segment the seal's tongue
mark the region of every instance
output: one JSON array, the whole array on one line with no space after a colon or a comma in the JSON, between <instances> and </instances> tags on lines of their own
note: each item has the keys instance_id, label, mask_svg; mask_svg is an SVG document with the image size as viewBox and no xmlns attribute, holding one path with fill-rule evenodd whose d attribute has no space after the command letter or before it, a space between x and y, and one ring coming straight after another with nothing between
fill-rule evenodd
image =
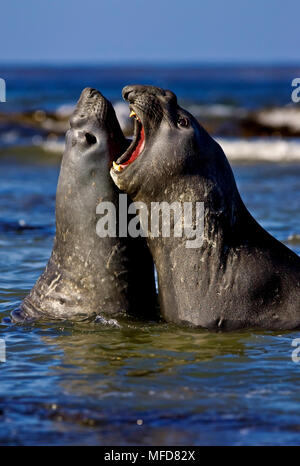
<instances>
[{"instance_id":1,"label":"seal's tongue","mask_svg":"<svg viewBox=\"0 0 300 466\"><path fill-rule=\"evenodd\" d=\"M144 128L140 120L136 116L135 125L136 123L135 129L135 133L134 138L132 142L126 152L118 159L117 163L113 161L113 166L116 171L121 171L136 160L143 150L145 146L145 133ZM133 111L129 116L136 115Z\"/></svg>"},{"instance_id":2,"label":"seal's tongue","mask_svg":"<svg viewBox=\"0 0 300 466\"><path fill-rule=\"evenodd\" d=\"M130 158L124 163L120 165L123 168L133 162L140 154L144 148L145 142L145 136L144 129L142 126L139 134L136 148L135 148L131 154Z\"/></svg>"}]
</instances>

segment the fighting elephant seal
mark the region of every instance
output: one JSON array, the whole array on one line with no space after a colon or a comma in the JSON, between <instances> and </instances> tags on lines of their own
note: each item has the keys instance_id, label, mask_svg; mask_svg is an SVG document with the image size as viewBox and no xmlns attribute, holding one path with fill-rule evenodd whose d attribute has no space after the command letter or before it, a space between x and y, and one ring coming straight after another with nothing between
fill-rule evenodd
<instances>
[{"instance_id":1,"label":"fighting elephant seal","mask_svg":"<svg viewBox=\"0 0 300 466\"><path fill-rule=\"evenodd\" d=\"M153 315L156 297L153 262L145 242L140 238L100 237L96 232L96 227L99 217L96 213L96 209L100 202L107 201L117 206L119 193L111 179L109 171L112 162L128 145L119 125L112 105L96 89L86 88L82 93L75 110L70 120L70 129L67 133L65 149L62 160L56 196L56 234L52 254L45 270L29 294L21 304L21 308L12 313L13 320L20 321L37 318L82 320L98 315L111 317L124 313L133 314L140 317Z\"/></svg>"},{"instance_id":2,"label":"fighting elephant seal","mask_svg":"<svg viewBox=\"0 0 300 466\"><path fill-rule=\"evenodd\" d=\"M133 200L145 203L149 212L154 202L204 203L204 224L202 245L196 248L186 248L186 238L170 234L169 238L148 236L148 243L157 269L161 312L166 320L208 328L234 329L248 327L271 329L290 329L300 326L300 260L298 256L264 230L249 213L241 199L229 164L221 148L199 124L193 116L178 105L176 97L172 92L155 87L136 85L123 88L123 97L130 103L131 115L135 116L135 136L131 145L117 161L111 170L111 174L117 186L132 196Z\"/></svg>"}]
</instances>

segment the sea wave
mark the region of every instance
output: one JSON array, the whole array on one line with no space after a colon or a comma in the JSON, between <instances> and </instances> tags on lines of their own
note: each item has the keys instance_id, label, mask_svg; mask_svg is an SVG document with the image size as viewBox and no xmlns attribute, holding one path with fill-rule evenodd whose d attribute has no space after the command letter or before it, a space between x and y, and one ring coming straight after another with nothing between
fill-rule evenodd
<instances>
[{"instance_id":1,"label":"sea wave","mask_svg":"<svg viewBox=\"0 0 300 466\"><path fill-rule=\"evenodd\" d=\"M289 140L285 139L274 138L243 139L234 139L216 138L219 144L220 144L230 161L242 161L257 162L261 161L270 162L300 162L300 139Z\"/></svg>"},{"instance_id":2,"label":"sea wave","mask_svg":"<svg viewBox=\"0 0 300 466\"><path fill-rule=\"evenodd\" d=\"M300 139L292 140L269 138L246 139L240 138L215 138L224 151L228 159L233 162L247 162L251 163L262 162L300 162ZM6 144L0 149L3 154L9 147L16 154L23 151L26 146L26 153L30 153L30 148L34 149L35 153L39 149L44 152L60 155L63 153L65 145L64 138L49 137L45 139L39 136L35 136L30 139L25 139L19 140L19 144ZM15 138L12 138L11 142L15 142Z\"/></svg>"},{"instance_id":3,"label":"sea wave","mask_svg":"<svg viewBox=\"0 0 300 466\"><path fill-rule=\"evenodd\" d=\"M233 161L246 162L300 162L300 139L294 140L287 140L272 138L262 138L250 140L242 139L236 139L216 138L217 142L220 144L229 160ZM54 140L47 140L41 144L41 148L46 151L60 153L62 153L64 149L64 141Z\"/></svg>"},{"instance_id":4,"label":"sea wave","mask_svg":"<svg viewBox=\"0 0 300 466\"><path fill-rule=\"evenodd\" d=\"M287 105L282 107L257 110L254 112L231 105L220 104L202 105L195 103L190 103L186 107L206 128L215 138L219 142L230 161L260 162L300 162L300 107ZM50 153L59 154L63 152L65 133L69 126L69 119L75 105L67 103L57 107L53 112L39 111L0 115L0 147L2 151L8 148L18 152L18 148L27 148L33 147ZM122 129L127 137L132 134L132 121L129 117L128 104L122 101L114 101L114 108Z\"/></svg>"},{"instance_id":5,"label":"sea wave","mask_svg":"<svg viewBox=\"0 0 300 466\"><path fill-rule=\"evenodd\" d=\"M262 110L257 113L257 121L261 124L276 128L280 128L285 127L290 128L291 131L298 132L300 131L300 107L291 104L284 107Z\"/></svg>"}]
</instances>

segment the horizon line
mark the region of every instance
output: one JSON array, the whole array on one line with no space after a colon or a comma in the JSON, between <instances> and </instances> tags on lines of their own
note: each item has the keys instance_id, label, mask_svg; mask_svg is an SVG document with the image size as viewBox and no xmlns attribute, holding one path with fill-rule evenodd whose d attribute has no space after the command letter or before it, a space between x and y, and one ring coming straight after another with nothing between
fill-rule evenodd
<instances>
[{"instance_id":1,"label":"horizon line","mask_svg":"<svg viewBox=\"0 0 300 466\"><path fill-rule=\"evenodd\" d=\"M55 60L0 60L0 66L12 66L17 67L34 66L51 67L55 66L60 67L101 67L105 66L116 67L128 67L132 66L137 67L148 67L155 66L164 68L167 67L204 67L208 66L213 67L227 67L231 66L242 67L295 67L300 66L300 60L278 60L274 61L250 60L180 60L176 61L172 60L166 62L165 60L109 60L69 60L67 61L59 59Z\"/></svg>"}]
</instances>

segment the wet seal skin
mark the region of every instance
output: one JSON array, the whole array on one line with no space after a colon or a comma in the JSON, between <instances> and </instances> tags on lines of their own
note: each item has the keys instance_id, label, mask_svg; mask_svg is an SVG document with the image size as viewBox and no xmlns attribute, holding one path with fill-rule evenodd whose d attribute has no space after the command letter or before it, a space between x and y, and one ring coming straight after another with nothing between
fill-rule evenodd
<instances>
[{"instance_id":1,"label":"wet seal skin","mask_svg":"<svg viewBox=\"0 0 300 466\"><path fill-rule=\"evenodd\" d=\"M23 301L20 308L12 313L12 320L19 321L41 319L51 320L56 319L81 320L91 319L98 314L98 321L127 313L139 317L154 316L156 297L153 261L143 238L98 237L95 227L100 216L96 214L96 207L102 201L109 201L118 206L119 191L112 181L109 172L113 160L126 149L128 143L121 130L112 105L96 89L86 88L82 93L75 110L70 120L70 128L66 136L66 146L62 160L56 196L56 234L52 253L46 268L27 297Z\"/></svg>"},{"instance_id":2,"label":"wet seal skin","mask_svg":"<svg viewBox=\"0 0 300 466\"><path fill-rule=\"evenodd\" d=\"M213 329L237 329L249 327L268 329L292 329L300 326L300 258L294 253L264 230L249 213L240 197L231 168L221 148L199 124L193 116L178 105L176 97L172 92L151 86L134 85L123 88L123 96L129 103L132 114L135 118L135 136L131 145L117 161L111 171L112 177L118 187L126 192L136 201L143 201L150 210L150 202L204 202L204 220L203 243L199 248L186 248L185 238L177 238L172 235L168 238L149 236L147 240L157 269L159 285L159 296L162 315L167 321Z\"/></svg>"}]
</instances>

